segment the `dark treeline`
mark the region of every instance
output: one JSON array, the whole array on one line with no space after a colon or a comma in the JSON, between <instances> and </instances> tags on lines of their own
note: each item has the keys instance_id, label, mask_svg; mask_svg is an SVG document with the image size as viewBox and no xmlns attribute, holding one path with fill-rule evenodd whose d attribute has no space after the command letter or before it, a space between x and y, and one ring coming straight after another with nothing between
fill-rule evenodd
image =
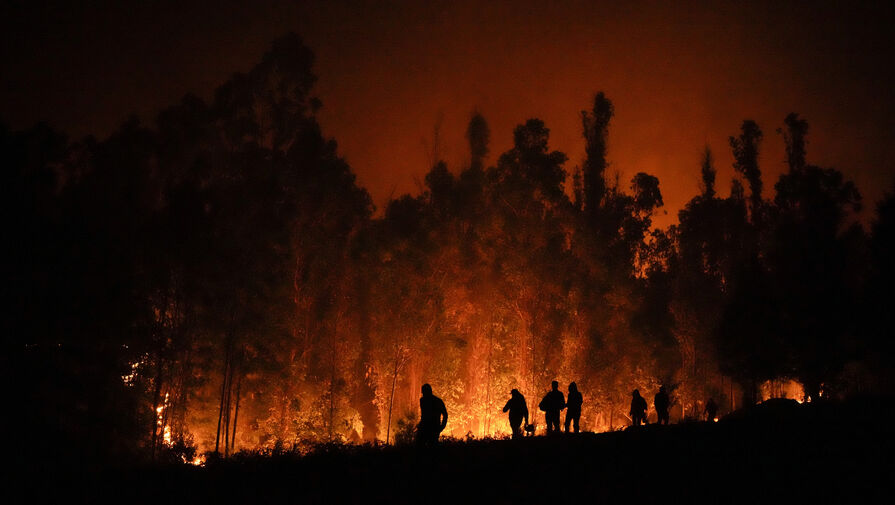
<instances>
[{"instance_id":1,"label":"dark treeline","mask_svg":"<svg viewBox=\"0 0 895 505\"><path fill-rule=\"evenodd\" d=\"M290 447L306 441L394 439L406 435L421 383L430 382L452 412L446 434L481 436L509 431L499 411L512 387L537 398L552 380L576 381L585 396L584 429L610 429L625 425L629 390L674 383L678 418L698 415L710 395L726 410L759 399L770 381L797 380L811 399L882 390L891 379L895 195L880 203L869 234L854 219L862 198L840 171L811 165L806 154L807 121L792 113L781 125L789 170L767 189L758 161L763 130L748 119L730 140L736 176L731 188L717 188L712 153L707 147L701 165L702 189L679 214L679 224L663 230L652 227L652 214L663 205L657 177L641 172L625 183L609 173L608 131L615 109L601 92L581 117L586 150L583 164L569 171L565 154L549 148L549 128L534 118L513 130L513 147L488 164L490 131L484 117L475 114L468 125L469 163L452 169L438 160L426 175L423 194L396 198L374 219L371 200L315 119L313 56L296 35L281 38L255 67L220 86L209 103L192 95L160 113L151 125L131 118L107 139L73 140L43 124L19 133L0 128L6 239L3 369L24 396L13 412L46 447L77 447L97 458L169 455L193 446L226 454L239 449Z\"/></svg>"}]
</instances>

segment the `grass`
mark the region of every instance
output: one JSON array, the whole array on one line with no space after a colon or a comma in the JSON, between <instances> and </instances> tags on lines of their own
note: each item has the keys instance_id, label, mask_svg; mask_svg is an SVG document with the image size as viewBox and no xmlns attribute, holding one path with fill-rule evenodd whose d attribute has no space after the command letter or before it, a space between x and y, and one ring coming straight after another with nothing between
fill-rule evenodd
<instances>
[{"instance_id":1,"label":"grass","mask_svg":"<svg viewBox=\"0 0 895 505\"><path fill-rule=\"evenodd\" d=\"M32 487L33 497L70 503L93 503L113 500L123 503L491 503L853 503L895 496L895 439L888 424L895 414L891 399L875 398L805 405L783 400L773 401L734 413L717 423L689 423L666 426L650 426L607 434L588 433L516 440L447 441L434 448L354 446L321 446L309 454L241 454L227 460L211 461L204 468L181 465L123 466L98 470L64 472L38 480L44 485Z\"/></svg>"}]
</instances>

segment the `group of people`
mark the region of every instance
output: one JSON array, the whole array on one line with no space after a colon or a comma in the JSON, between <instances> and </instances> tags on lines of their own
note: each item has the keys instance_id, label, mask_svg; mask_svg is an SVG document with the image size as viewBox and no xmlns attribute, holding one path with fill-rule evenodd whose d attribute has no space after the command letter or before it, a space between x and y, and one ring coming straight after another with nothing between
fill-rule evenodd
<instances>
[{"instance_id":1,"label":"group of people","mask_svg":"<svg viewBox=\"0 0 895 505\"><path fill-rule=\"evenodd\" d=\"M564 430L567 434L572 428L575 433L579 433L581 412L583 397L574 381L568 385L568 399L559 388L559 383L552 380L551 389L543 398L539 404L539 409L544 412L548 435L560 434L560 419L562 410L566 410ZM427 445L435 443L446 426L448 418L447 410L443 401L433 394L432 387L424 383L420 400L420 421L417 427L417 440L422 444ZM516 389L512 389L510 398L502 410L508 414L513 439L522 437L526 431L533 433L535 427L529 423L529 413L525 397ZM647 402L636 388L632 393L630 412L632 425L637 426L647 423ZM654 397L654 405L657 415L657 423L667 425L669 421L669 409L672 401L664 385ZM709 421L715 419L718 407L712 399L708 399L704 413Z\"/></svg>"},{"instance_id":2,"label":"group of people","mask_svg":"<svg viewBox=\"0 0 895 505\"><path fill-rule=\"evenodd\" d=\"M545 413L548 434L560 433L560 423L561 411L566 410L564 428L567 433L572 428L577 433L580 428L581 407L583 403L583 398L575 382L570 383L568 389L568 402L562 392L557 381L553 381L550 390L540 402L539 409ZM508 413L509 421L512 430L513 438L523 437L523 426L533 432L533 428L529 423L529 414L525 397L516 389L512 389L510 398L503 409L503 413Z\"/></svg>"},{"instance_id":3,"label":"group of people","mask_svg":"<svg viewBox=\"0 0 895 505\"><path fill-rule=\"evenodd\" d=\"M657 424L663 425L667 425L669 421L669 409L671 405L671 400L665 386L660 386L659 392L654 396L654 406L657 416ZM629 414L630 414L632 425L637 426L647 423L647 402L640 394L637 388L632 393L632 400ZM708 421L712 421L716 419L718 407L712 398L707 401L703 413Z\"/></svg>"},{"instance_id":4,"label":"group of people","mask_svg":"<svg viewBox=\"0 0 895 505\"><path fill-rule=\"evenodd\" d=\"M632 393L632 399L629 413L633 426L637 426L647 423L647 410L648 408L646 400L641 396L637 388ZM661 386L658 393L654 396L654 406L657 413L657 424L668 424L669 417L668 410L670 406L670 398L664 386Z\"/></svg>"}]
</instances>

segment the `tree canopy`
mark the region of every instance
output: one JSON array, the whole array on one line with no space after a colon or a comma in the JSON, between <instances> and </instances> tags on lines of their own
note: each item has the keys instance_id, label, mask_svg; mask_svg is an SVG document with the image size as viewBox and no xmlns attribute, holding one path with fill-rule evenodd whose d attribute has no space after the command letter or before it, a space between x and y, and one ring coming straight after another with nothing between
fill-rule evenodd
<instances>
[{"instance_id":1,"label":"tree canopy","mask_svg":"<svg viewBox=\"0 0 895 505\"><path fill-rule=\"evenodd\" d=\"M421 384L430 383L451 411L451 435L495 435L507 431L498 411L511 387L537 399L553 379L577 383L587 399L581 420L590 429L613 429L623 424L630 390L673 386L681 416L693 416L710 395L726 406L760 399L763 382L798 379L812 401L854 386L855 369L869 371L862 378L890 376L892 340L875 325L891 328L893 204L891 195L881 203L869 235L854 221L861 193L839 170L809 164L806 151L807 121L790 113L782 129L789 169L774 185L774 197L766 200L758 160L763 131L749 119L730 140L735 178L728 196L718 194L714 156L708 146L694 172L701 177L700 190L679 213L677 225L658 230L652 216L664 204L658 177L639 171L624 188L610 172L608 130L616 108L601 91L582 115L583 164L570 171L567 154L551 149L549 129L541 119L528 119L513 130L511 149L491 156L491 131L483 114L473 113L466 132L470 162L454 168L435 158L420 193L393 198L379 217L333 140L325 137L314 115L322 105L313 95L313 54L295 34L278 39L255 67L222 83L210 103L190 94L148 123L131 117L109 138L72 140L44 124L17 133L0 127L6 245L5 369L31 393L22 407L34 430L81 442L102 457L143 454L187 459L192 446L226 455L242 448L285 448L318 441L391 440L415 410Z\"/></svg>"}]
</instances>

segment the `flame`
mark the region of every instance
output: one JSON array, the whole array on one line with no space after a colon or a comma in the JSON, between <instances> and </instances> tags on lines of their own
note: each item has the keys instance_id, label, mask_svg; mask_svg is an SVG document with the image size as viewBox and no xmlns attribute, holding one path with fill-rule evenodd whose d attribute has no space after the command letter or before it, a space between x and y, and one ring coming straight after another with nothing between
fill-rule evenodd
<instances>
[{"instance_id":1,"label":"flame","mask_svg":"<svg viewBox=\"0 0 895 505\"><path fill-rule=\"evenodd\" d=\"M195 457L191 460L187 459L185 456L181 456L182 461L187 464L195 466L204 466L205 462L206 462L206 458L204 454L200 454Z\"/></svg>"},{"instance_id":2,"label":"flame","mask_svg":"<svg viewBox=\"0 0 895 505\"><path fill-rule=\"evenodd\" d=\"M170 395L166 393L163 403L156 408L156 424L161 429L163 436L163 443L168 446L173 446L172 432L170 424L165 423L164 410L168 407Z\"/></svg>"},{"instance_id":3,"label":"flame","mask_svg":"<svg viewBox=\"0 0 895 505\"><path fill-rule=\"evenodd\" d=\"M131 362L129 365L130 367L130 371L128 374L121 376L121 378L124 384L129 387L132 387L138 374L138 370L145 360L145 356L144 358L138 361Z\"/></svg>"},{"instance_id":4,"label":"flame","mask_svg":"<svg viewBox=\"0 0 895 505\"><path fill-rule=\"evenodd\" d=\"M495 376L490 395L482 381L470 399L452 397L447 386L435 391L446 402L449 413L448 425L441 435L445 438L471 440L511 438L512 434L507 415L501 410L508 397L501 393L516 384L499 384L500 376ZM583 390L585 402L580 420L581 432L599 433L623 430L631 424L626 414L630 388L623 385L613 393L609 388L594 392ZM173 423L169 425L172 402L176 395L172 392L170 397L166 393L156 410L159 442L171 447L183 436L194 442L199 452L213 450L215 437L214 426L208 429L209 424L194 411L189 412L190 416L175 434ZM251 441L269 427L253 418L251 398L246 396L240 409L239 420L239 436L246 436L243 448L255 449L273 446L273 437L264 439L253 446ZM760 384L761 401L773 398L789 398L801 403L810 401L800 382L785 377ZM349 444L368 442L360 437L364 432L364 425L360 414L351 408L345 408L332 433L335 439ZM545 433L544 413L538 410L537 403L544 391L537 390L526 393L530 416L529 423L535 425L537 436ZM419 416L418 406L414 402L395 408L395 420L409 413ZM702 414L703 400L698 393L686 397L688 409ZM638 384L649 404L658 386L654 383ZM307 445L327 439L325 431L315 439L312 434L295 440ZM184 464L200 466L206 462L204 456L188 457L182 457ZM374 440L385 441L386 415L381 416L380 432L372 436ZM307 415L320 415L316 405L311 404L306 408L302 408L301 413ZM671 423L680 422L680 407L671 413ZM700 418L712 423L720 423L720 416L706 418L703 414ZM565 410L560 418L560 430L564 430ZM393 419L392 437L400 427ZM564 387L568 382L567 378L558 377ZM387 408L387 403L378 403L379 408ZM189 430L180 431L182 426L190 426ZM725 397L735 394L724 390ZM612 397L613 403L608 402L606 397ZM725 407L727 401L719 401ZM206 419L217 418L205 415ZM743 407L737 402L736 408ZM650 414L654 412L650 404Z\"/></svg>"},{"instance_id":5,"label":"flame","mask_svg":"<svg viewBox=\"0 0 895 505\"><path fill-rule=\"evenodd\" d=\"M802 384L796 380L786 379L779 379L766 381L760 385L761 397L762 401L774 398L787 398L796 400L799 403L810 402L810 399L805 392Z\"/></svg>"}]
</instances>

